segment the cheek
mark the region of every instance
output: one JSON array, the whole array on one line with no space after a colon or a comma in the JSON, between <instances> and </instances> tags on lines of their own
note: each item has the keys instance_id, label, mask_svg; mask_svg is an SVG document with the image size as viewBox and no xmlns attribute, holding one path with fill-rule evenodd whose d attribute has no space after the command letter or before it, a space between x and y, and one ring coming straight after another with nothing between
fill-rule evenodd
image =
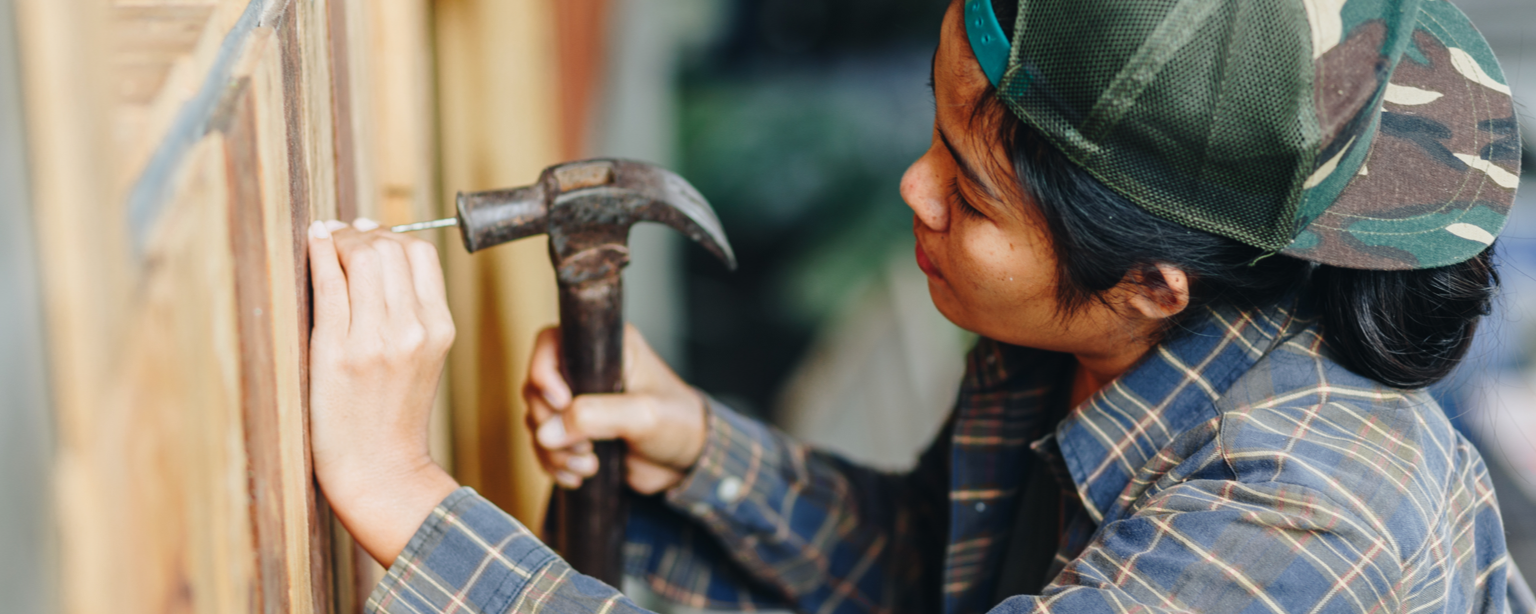
<instances>
[{"instance_id":1,"label":"cheek","mask_svg":"<svg viewBox=\"0 0 1536 614\"><path fill-rule=\"evenodd\" d=\"M986 302L1001 302L1000 307L1023 307L1018 302L1036 298L1049 292L1053 286L1050 282L1054 269L1047 253L1042 253L1036 242L1015 233L1008 233L988 223L972 222L966 226L966 239L957 243L956 266L965 271L965 290Z\"/></svg>"}]
</instances>

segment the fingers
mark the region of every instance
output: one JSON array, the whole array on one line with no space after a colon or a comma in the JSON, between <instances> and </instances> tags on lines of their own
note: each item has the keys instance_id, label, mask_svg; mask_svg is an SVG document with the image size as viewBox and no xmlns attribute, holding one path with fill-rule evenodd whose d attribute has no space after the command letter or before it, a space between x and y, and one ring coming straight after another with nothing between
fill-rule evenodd
<instances>
[{"instance_id":1,"label":"fingers","mask_svg":"<svg viewBox=\"0 0 1536 614\"><path fill-rule=\"evenodd\" d=\"M378 223L360 217L350 228L339 222L328 222L347 285L351 330L388 331L382 337L387 345L397 345L399 350L429 349L439 353L446 352L453 342L455 331L447 302L440 260L435 245L414 238L378 230Z\"/></svg>"},{"instance_id":2,"label":"fingers","mask_svg":"<svg viewBox=\"0 0 1536 614\"><path fill-rule=\"evenodd\" d=\"M316 221L309 228L309 246L310 264L314 294L314 325L317 335L345 335L349 327L350 313L347 278L342 268L332 233L336 229L328 222Z\"/></svg>"},{"instance_id":3,"label":"fingers","mask_svg":"<svg viewBox=\"0 0 1536 614\"><path fill-rule=\"evenodd\" d=\"M577 397L566 410L559 412L559 425L549 421L541 425L537 434L539 444L551 449L563 448L584 440L641 439L651 434L656 423L652 400L648 395L621 394L594 394Z\"/></svg>"},{"instance_id":4,"label":"fingers","mask_svg":"<svg viewBox=\"0 0 1536 614\"><path fill-rule=\"evenodd\" d=\"M343 228L333 233L335 245L348 282L348 296L351 309L350 331L378 331L387 320L384 263L368 234L357 232L352 229Z\"/></svg>"},{"instance_id":5,"label":"fingers","mask_svg":"<svg viewBox=\"0 0 1536 614\"><path fill-rule=\"evenodd\" d=\"M386 314L392 326L400 326L410 324L420 324L417 315L420 310L413 281L413 274L403 245L385 236L370 233L371 246L378 254L383 272L383 286L386 303Z\"/></svg>"},{"instance_id":6,"label":"fingers","mask_svg":"<svg viewBox=\"0 0 1536 614\"><path fill-rule=\"evenodd\" d=\"M411 301L401 301L404 307L411 308L417 322L424 328L426 342L436 351L445 352L451 347L456 333L446 296L446 291L442 267L437 248L434 244L405 235L388 232L373 233L377 241L389 243L380 247L392 255L397 247L405 262L404 269L409 271L409 276L398 279L402 286L397 291L411 295Z\"/></svg>"},{"instance_id":7,"label":"fingers","mask_svg":"<svg viewBox=\"0 0 1536 614\"><path fill-rule=\"evenodd\" d=\"M558 327L547 327L539 332L536 338L529 366L528 385L552 408L558 411L566 408L571 402L573 394L561 371L560 338Z\"/></svg>"},{"instance_id":8,"label":"fingers","mask_svg":"<svg viewBox=\"0 0 1536 614\"><path fill-rule=\"evenodd\" d=\"M415 294L421 306L428 310L440 309L447 311L446 293L440 257L436 246L429 242L400 234L387 233L384 237L394 241L402 246L410 266Z\"/></svg>"}]
</instances>

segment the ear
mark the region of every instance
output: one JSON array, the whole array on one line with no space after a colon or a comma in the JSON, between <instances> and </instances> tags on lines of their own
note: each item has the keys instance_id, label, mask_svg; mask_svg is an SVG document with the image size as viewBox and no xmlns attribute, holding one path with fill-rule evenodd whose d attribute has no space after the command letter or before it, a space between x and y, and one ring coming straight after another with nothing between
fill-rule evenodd
<instances>
[{"instance_id":1,"label":"ear","mask_svg":"<svg viewBox=\"0 0 1536 614\"><path fill-rule=\"evenodd\" d=\"M1134 280L1131 290L1129 304L1140 316L1154 320L1161 320L1177 315L1188 307L1190 298L1190 287L1188 275L1178 268L1164 264L1157 264L1155 272L1144 273L1139 276L1161 276L1161 283L1143 278Z\"/></svg>"}]
</instances>

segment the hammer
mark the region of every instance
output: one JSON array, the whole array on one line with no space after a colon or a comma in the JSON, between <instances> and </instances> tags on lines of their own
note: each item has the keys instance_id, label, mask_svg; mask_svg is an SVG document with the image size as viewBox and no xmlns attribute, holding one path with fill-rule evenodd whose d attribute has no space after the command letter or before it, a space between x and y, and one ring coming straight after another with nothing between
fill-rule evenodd
<instances>
[{"instance_id":1,"label":"hammer","mask_svg":"<svg viewBox=\"0 0 1536 614\"><path fill-rule=\"evenodd\" d=\"M668 225L702 245L734 271L735 257L712 208L687 181L667 170L644 163L612 159L594 159L556 165L545 170L536 184L520 188L457 194L457 217L391 228L395 233L458 225L466 249L471 253L524 237L547 233L550 257L557 274L564 374L574 394L623 392L622 268L629 262L628 233L634 222L653 222ZM575 491L555 490L550 511L552 543L576 570L615 586L622 585L624 533L627 519L625 444L619 440L593 442L601 469Z\"/></svg>"}]
</instances>

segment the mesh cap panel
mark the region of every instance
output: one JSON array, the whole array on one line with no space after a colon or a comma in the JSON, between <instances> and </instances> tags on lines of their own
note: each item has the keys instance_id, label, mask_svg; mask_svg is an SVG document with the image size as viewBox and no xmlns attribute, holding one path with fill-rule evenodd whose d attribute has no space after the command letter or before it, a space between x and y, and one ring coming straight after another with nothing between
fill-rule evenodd
<instances>
[{"instance_id":1,"label":"mesh cap panel","mask_svg":"<svg viewBox=\"0 0 1536 614\"><path fill-rule=\"evenodd\" d=\"M1277 252L1296 234L1294 218L1301 184L1314 168L1320 137L1312 97L1313 58L1305 11L1296 0L1168 0L1128 3L1118 0L1024 0L1019 6L1011 65L999 88L1013 111L1052 140L1065 154L1111 188L1164 218Z\"/></svg>"}]
</instances>

